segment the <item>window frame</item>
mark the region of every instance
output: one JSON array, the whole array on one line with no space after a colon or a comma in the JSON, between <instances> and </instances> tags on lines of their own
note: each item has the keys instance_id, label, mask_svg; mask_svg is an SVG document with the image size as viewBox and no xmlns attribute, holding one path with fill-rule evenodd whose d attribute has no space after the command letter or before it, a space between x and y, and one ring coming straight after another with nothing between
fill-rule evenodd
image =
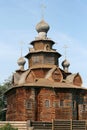
<instances>
[{"instance_id":1,"label":"window frame","mask_svg":"<svg viewBox=\"0 0 87 130\"><path fill-rule=\"evenodd\" d=\"M50 106L50 100L46 99L44 103L46 108L49 108Z\"/></svg>"}]
</instances>

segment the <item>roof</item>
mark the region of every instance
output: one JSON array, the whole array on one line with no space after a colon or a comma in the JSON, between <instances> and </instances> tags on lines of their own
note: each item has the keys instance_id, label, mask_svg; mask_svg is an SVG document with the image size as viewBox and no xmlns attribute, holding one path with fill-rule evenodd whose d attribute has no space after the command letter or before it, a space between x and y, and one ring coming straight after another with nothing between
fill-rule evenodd
<instances>
[{"instance_id":1,"label":"roof","mask_svg":"<svg viewBox=\"0 0 87 130\"><path fill-rule=\"evenodd\" d=\"M47 38L48 39L37 39L37 38L30 43L32 45L36 42L42 41L43 42L52 42L50 43L54 44L56 43L52 40Z\"/></svg>"},{"instance_id":2,"label":"roof","mask_svg":"<svg viewBox=\"0 0 87 130\"><path fill-rule=\"evenodd\" d=\"M66 84L68 82L69 83L73 83L73 81L75 77L77 74L77 73L73 74L72 74L68 76L67 76L66 80Z\"/></svg>"},{"instance_id":3,"label":"roof","mask_svg":"<svg viewBox=\"0 0 87 130\"><path fill-rule=\"evenodd\" d=\"M69 74L65 80L63 79L59 82L55 82L57 81L53 80L50 78L48 77L51 77L52 73L57 69L59 69L61 72L61 69L55 65L47 65L49 64L45 65L43 64L41 65L35 65L31 67L31 68L27 70L20 76L19 81L17 79L17 84L12 88L11 89L18 87L23 87L21 86L27 87L25 86L30 87L41 87L56 88L62 88L60 89L64 88L71 89L69 88L78 89L83 89L87 90L86 88L81 88L83 87L79 86L73 84L73 81L75 77L78 73L74 74L71 74L70 72L70 76ZM35 69L41 69L39 68L44 69L48 69L48 70L44 78L40 78L39 76L39 78L35 77L35 79L31 82L26 83L26 79L30 72Z\"/></svg>"},{"instance_id":4,"label":"roof","mask_svg":"<svg viewBox=\"0 0 87 130\"><path fill-rule=\"evenodd\" d=\"M50 69L45 77L45 79L49 78L57 67L55 66L51 69Z\"/></svg>"},{"instance_id":5,"label":"roof","mask_svg":"<svg viewBox=\"0 0 87 130\"><path fill-rule=\"evenodd\" d=\"M52 76L53 72L57 69L59 69L62 76L62 74L60 68L55 65L47 65L41 64L43 65L35 65L31 67L31 68L24 72L19 76L19 74L15 73L14 75L15 85L22 85L26 84L26 79L30 72L35 69L41 69L39 68L44 69L48 69L48 70L44 78L43 79L40 77L38 77L38 80L37 77L36 76L34 80L33 79L33 84L36 83L34 84L38 83L39 86L39 82L42 86L47 86L45 85L51 86L55 86L53 87L57 86L55 87L59 86L63 86L64 88L64 84L67 88L67 86L70 87L75 87L75 84L74 86L73 81L75 77L78 73L76 74L71 74L66 77L66 79L62 79L60 82L56 82L56 80L53 84L54 79L53 81L52 78L48 78ZM35 83L36 80L38 81L36 82ZM80 86L79 86L80 88L82 87ZM29 83L30 85L30 82Z\"/></svg>"},{"instance_id":6,"label":"roof","mask_svg":"<svg viewBox=\"0 0 87 130\"><path fill-rule=\"evenodd\" d=\"M79 76L81 80L82 83L81 75L80 77L79 73L75 73L75 74L68 75L66 79L66 83L73 83L74 80L76 76Z\"/></svg>"},{"instance_id":7,"label":"roof","mask_svg":"<svg viewBox=\"0 0 87 130\"><path fill-rule=\"evenodd\" d=\"M46 64L41 64L39 65L37 64L32 66L31 65L30 69L34 69L41 68L50 68L48 69L55 67L56 67L56 65Z\"/></svg>"},{"instance_id":8,"label":"roof","mask_svg":"<svg viewBox=\"0 0 87 130\"><path fill-rule=\"evenodd\" d=\"M16 82L18 83L19 86L20 84L24 84L27 76L30 73L31 70L39 68L40 69L40 68L45 68L45 69L48 68L51 69L52 72L54 70L57 68L55 65L36 65L31 67L31 68L24 72L20 77L19 81ZM52 69L51 68L52 68Z\"/></svg>"},{"instance_id":9,"label":"roof","mask_svg":"<svg viewBox=\"0 0 87 130\"><path fill-rule=\"evenodd\" d=\"M24 84L24 86L32 86L30 85L36 86L40 86L38 87L42 86L46 87L59 88L82 88L75 85L72 85L68 83L59 82L55 82L48 79L41 78L39 79L35 82L34 83ZM44 83L45 83L45 84L44 85Z\"/></svg>"},{"instance_id":10,"label":"roof","mask_svg":"<svg viewBox=\"0 0 87 130\"><path fill-rule=\"evenodd\" d=\"M26 58L32 54L43 53L47 53L45 54L50 53L48 54L52 53L57 54L59 58L60 56L61 58L61 54L57 52L54 50L48 50L50 51L46 50L48 51L44 50L34 50L36 51L31 51L26 55L25 56Z\"/></svg>"},{"instance_id":11,"label":"roof","mask_svg":"<svg viewBox=\"0 0 87 130\"><path fill-rule=\"evenodd\" d=\"M22 74L18 83L19 84L24 84L25 82L25 80L27 76L31 70L30 69L28 70Z\"/></svg>"},{"instance_id":12,"label":"roof","mask_svg":"<svg viewBox=\"0 0 87 130\"><path fill-rule=\"evenodd\" d=\"M65 89L76 89L83 90L87 90L87 88L80 87L72 84L60 82L57 82L51 81L47 79L41 78L42 79L38 79L36 82L25 84L21 84L11 88L4 93L7 94L7 92L13 89L15 89L21 87L30 87L39 88L37 87L41 88L43 87L46 88L52 88ZM44 83L45 83L45 84L44 85Z\"/></svg>"}]
</instances>

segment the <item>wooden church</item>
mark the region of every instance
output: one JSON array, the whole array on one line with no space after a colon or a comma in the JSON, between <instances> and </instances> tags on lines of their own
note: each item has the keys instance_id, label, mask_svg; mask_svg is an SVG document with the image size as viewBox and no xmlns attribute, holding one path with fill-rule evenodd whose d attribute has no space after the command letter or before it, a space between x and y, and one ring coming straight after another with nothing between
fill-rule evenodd
<instances>
[{"instance_id":1,"label":"wooden church","mask_svg":"<svg viewBox=\"0 0 87 130\"><path fill-rule=\"evenodd\" d=\"M78 73L72 74L69 70L70 63L69 63L66 58L62 63L63 68L62 70L59 66L59 59L62 55L54 49L53 48L53 44L54 46L55 42L47 37L47 33L50 28L48 24L43 20L41 20L36 26L36 31L38 32L38 36L30 43L33 47L29 49L28 55L27 53L25 57L28 61L28 69L26 70L24 69L25 61L24 57L20 57L18 60L19 69L15 71L13 75L12 84L12 88L9 89L5 94L7 98L7 107L6 120L9 121L25 121L29 120L36 121L45 121L49 122L53 119L82 120L87 120L87 89L81 87L82 83L82 81L81 77Z\"/></svg>"}]
</instances>

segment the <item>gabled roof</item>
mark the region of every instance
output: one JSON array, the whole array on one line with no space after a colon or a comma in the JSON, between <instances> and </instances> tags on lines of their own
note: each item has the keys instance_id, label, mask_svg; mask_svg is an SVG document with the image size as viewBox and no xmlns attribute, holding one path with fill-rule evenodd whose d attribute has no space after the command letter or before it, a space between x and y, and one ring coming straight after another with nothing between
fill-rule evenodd
<instances>
[{"instance_id":1,"label":"gabled roof","mask_svg":"<svg viewBox=\"0 0 87 130\"><path fill-rule=\"evenodd\" d=\"M67 83L73 83L73 81L75 77L77 74L77 73L73 74L72 74L68 76L67 75L66 82Z\"/></svg>"},{"instance_id":2,"label":"gabled roof","mask_svg":"<svg viewBox=\"0 0 87 130\"><path fill-rule=\"evenodd\" d=\"M45 77L45 79L48 79L50 77L57 67L55 65L53 68L49 70Z\"/></svg>"},{"instance_id":3,"label":"gabled roof","mask_svg":"<svg viewBox=\"0 0 87 130\"><path fill-rule=\"evenodd\" d=\"M60 68L55 65L35 65L37 66L33 66L22 74L21 74L20 78L18 75L17 77L15 76L19 74L16 74L14 75L16 83L17 84L13 84L15 85L22 86L20 85L25 86L23 85L28 86L29 84L29 86L33 84L35 86L41 86L39 85L43 86L47 87L45 86L54 87L62 87L69 88L67 87L73 88L71 87L75 88L73 87L78 88L76 87L80 88L82 87L73 83L76 76L78 75L79 77L81 76L77 73L78 74L71 74L71 73L65 77L67 78L65 79L63 79L63 76ZM45 74L44 78L40 78L42 77L37 78L37 76L35 76L34 71L35 69L41 69L39 68L44 69L45 67L45 69L47 68L48 69L46 75ZM61 76L62 81L61 79L59 82L57 82L53 79L52 78L52 74L56 71L54 70L58 70L60 73L62 77ZM31 81L33 82L27 82L26 84L26 80L27 78L30 73L33 74L34 74L34 80ZM30 72L32 72L33 70L33 73Z\"/></svg>"},{"instance_id":4,"label":"gabled roof","mask_svg":"<svg viewBox=\"0 0 87 130\"><path fill-rule=\"evenodd\" d=\"M22 74L19 80L18 85L26 83L25 82L25 80L27 76L30 72L31 70L30 69L28 70Z\"/></svg>"},{"instance_id":5,"label":"gabled roof","mask_svg":"<svg viewBox=\"0 0 87 130\"><path fill-rule=\"evenodd\" d=\"M78 74L80 73L76 73L74 74L68 75L66 79L66 83L75 84L79 86L83 85L82 84L82 80L80 75ZM77 80L77 78L78 78L78 79Z\"/></svg>"},{"instance_id":6,"label":"gabled roof","mask_svg":"<svg viewBox=\"0 0 87 130\"><path fill-rule=\"evenodd\" d=\"M26 84L23 85L26 86L32 86L30 85L37 86L50 87L55 88L82 88L75 85L67 83L57 82L51 81L48 79L41 78L39 79L34 83Z\"/></svg>"}]
</instances>

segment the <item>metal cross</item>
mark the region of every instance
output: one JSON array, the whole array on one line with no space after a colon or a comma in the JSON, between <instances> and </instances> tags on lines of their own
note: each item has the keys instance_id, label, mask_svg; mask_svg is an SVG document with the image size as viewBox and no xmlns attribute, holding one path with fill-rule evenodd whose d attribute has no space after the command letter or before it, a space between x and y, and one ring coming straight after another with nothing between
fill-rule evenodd
<instances>
[{"instance_id":1,"label":"metal cross","mask_svg":"<svg viewBox=\"0 0 87 130\"><path fill-rule=\"evenodd\" d=\"M23 46L24 42L22 41L20 42L21 48L21 58L22 56Z\"/></svg>"},{"instance_id":2,"label":"metal cross","mask_svg":"<svg viewBox=\"0 0 87 130\"><path fill-rule=\"evenodd\" d=\"M65 58L66 60L66 49L68 48L67 45L64 45L64 48L65 52L64 50Z\"/></svg>"},{"instance_id":3,"label":"metal cross","mask_svg":"<svg viewBox=\"0 0 87 130\"><path fill-rule=\"evenodd\" d=\"M44 19L44 11L46 7L44 4L41 4L41 11L42 19Z\"/></svg>"}]
</instances>

